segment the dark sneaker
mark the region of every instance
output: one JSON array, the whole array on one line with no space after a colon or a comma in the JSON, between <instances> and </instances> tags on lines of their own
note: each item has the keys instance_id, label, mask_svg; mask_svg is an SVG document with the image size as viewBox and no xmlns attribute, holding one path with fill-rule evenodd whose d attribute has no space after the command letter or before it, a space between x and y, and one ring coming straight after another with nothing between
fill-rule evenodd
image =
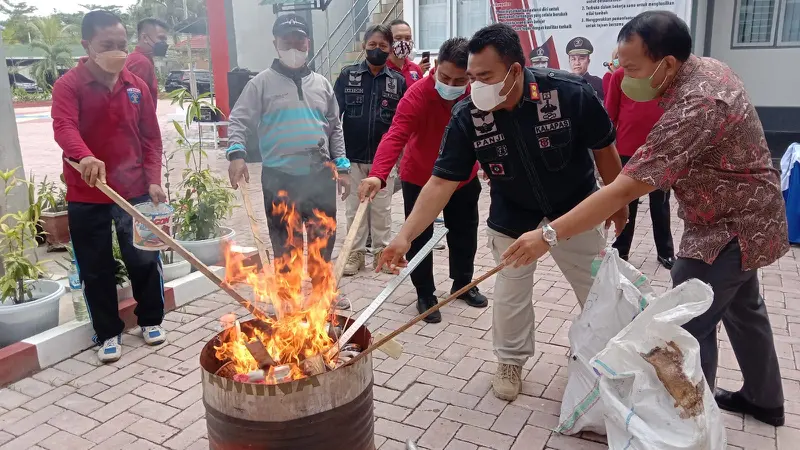
<instances>
[{"instance_id":1,"label":"dark sneaker","mask_svg":"<svg viewBox=\"0 0 800 450\"><path fill-rule=\"evenodd\" d=\"M478 308L485 308L488 304L488 299L484 295L480 293L477 287L473 287L465 293L456 298L463 300L470 306ZM455 293L459 289L452 289L451 294Z\"/></svg>"},{"instance_id":2,"label":"dark sneaker","mask_svg":"<svg viewBox=\"0 0 800 450\"><path fill-rule=\"evenodd\" d=\"M420 314L433 307L438 303L436 296L432 295L430 296L418 298L417 303L417 309ZM437 310L425 317L423 320L428 323L439 323L442 319L441 314L439 310Z\"/></svg>"},{"instance_id":3,"label":"dark sneaker","mask_svg":"<svg viewBox=\"0 0 800 450\"><path fill-rule=\"evenodd\" d=\"M717 388L714 395L717 403L721 409L732 412L746 414L751 416L757 420L772 426L783 426L785 421L784 410L783 406L775 408L764 408L756 406L744 399L740 392L731 392L723 389Z\"/></svg>"},{"instance_id":4,"label":"dark sneaker","mask_svg":"<svg viewBox=\"0 0 800 450\"><path fill-rule=\"evenodd\" d=\"M673 268L675 262L675 258L673 257L666 257L658 256L657 259L660 264L667 269L670 270Z\"/></svg>"}]
</instances>

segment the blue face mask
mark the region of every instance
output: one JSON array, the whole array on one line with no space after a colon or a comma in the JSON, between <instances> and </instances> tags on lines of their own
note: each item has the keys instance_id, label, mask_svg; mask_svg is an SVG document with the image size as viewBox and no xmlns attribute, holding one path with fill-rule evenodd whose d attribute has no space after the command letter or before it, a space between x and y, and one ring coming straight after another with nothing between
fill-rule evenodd
<instances>
[{"instance_id":1,"label":"blue face mask","mask_svg":"<svg viewBox=\"0 0 800 450\"><path fill-rule=\"evenodd\" d=\"M435 89L443 99L450 101L455 100L459 97L465 93L467 85L461 86L453 86L447 85L443 83L439 80L437 76L435 80Z\"/></svg>"}]
</instances>

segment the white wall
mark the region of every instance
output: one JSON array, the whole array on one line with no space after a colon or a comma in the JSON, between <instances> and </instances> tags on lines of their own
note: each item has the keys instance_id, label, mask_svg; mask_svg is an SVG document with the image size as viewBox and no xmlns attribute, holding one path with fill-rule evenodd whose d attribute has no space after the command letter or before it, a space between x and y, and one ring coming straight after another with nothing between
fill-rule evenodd
<instances>
[{"instance_id":1,"label":"white wall","mask_svg":"<svg viewBox=\"0 0 800 450\"><path fill-rule=\"evenodd\" d=\"M271 5L260 6L258 0L232 0L238 66L253 71L259 72L268 68L277 56L273 43L272 27L276 17Z\"/></svg>"},{"instance_id":2,"label":"white wall","mask_svg":"<svg viewBox=\"0 0 800 450\"><path fill-rule=\"evenodd\" d=\"M766 107L800 107L800 91L797 87L800 71L800 48L761 48L757 49L731 48L735 4L735 0L716 0L713 13L713 23L710 56L726 63L742 78L753 103L757 106Z\"/></svg>"},{"instance_id":3,"label":"white wall","mask_svg":"<svg viewBox=\"0 0 800 450\"><path fill-rule=\"evenodd\" d=\"M695 10L696 15L695 19L694 28L692 29L693 45L693 53L702 56L704 51L704 47L706 32L707 10L707 0L694 0Z\"/></svg>"}]
</instances>

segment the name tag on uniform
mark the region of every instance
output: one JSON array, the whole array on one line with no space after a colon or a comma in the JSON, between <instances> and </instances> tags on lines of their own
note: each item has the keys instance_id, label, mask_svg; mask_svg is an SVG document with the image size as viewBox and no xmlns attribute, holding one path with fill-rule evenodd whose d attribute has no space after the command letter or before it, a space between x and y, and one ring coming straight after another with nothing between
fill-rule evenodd
<instances>
[{"instance_id":1,"label":"name tag on uniform","mask_svg":"<svg viewBox=\"0 0 800 450\"><path fill-rule=\"evenodd\" d=\"M569 128L571 124L569 119L562 120L546 124L536 126L535 129L536 134L539 135L543 133L554 131L562 129Z\"/></svg>"},{"instance_id":2,"label":"name tag on uniform","mask_svg":"<svg viewBox=\"0 0 800 450\"><path fill-rule=\"evenodd\" d=\"M344 90L345 93L354 94L363 94L363 88L357 88L349 87L345 87Z\"/></svg>"}]
</instances>

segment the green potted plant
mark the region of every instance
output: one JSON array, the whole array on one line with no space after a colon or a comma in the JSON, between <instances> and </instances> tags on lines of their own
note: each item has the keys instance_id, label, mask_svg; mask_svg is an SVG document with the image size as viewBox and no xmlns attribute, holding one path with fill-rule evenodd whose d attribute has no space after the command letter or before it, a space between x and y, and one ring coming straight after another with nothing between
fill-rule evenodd
<instances>
[{"instance_id":1,"label":"green potted plant","mask_svg":"<svg viewBox=\"0 0 800 450\"><path fill-rule=\"evenodd\" d=\"M191 265L171 249L161 250L163 280L167 282L180 278L187 275L191 272ZM165 192L167 196L167 202L176 209L173 203L170 179L173 169L170 164L176 153L176 151L168 153L164 152L162 162Z\"/></svg>"},{"instance_id":2,"label":"green potted plant","mask_svg":"<svg viewBox=\"0 0 800 450\"><path fill-rule=\"evenodd\" d=\"M202 147L202 133L198 130L198 140L192 141L188 140L186 132L194 121L200 121L201 111L219 115L221 112L211 104L209 92L195 97L183 88L172 92L170 96L186 113L184 124L172 121L178 134L178 146L183 149L187 168L183 170L181 182L178 186L177 197L174 202L175 212L173 221L177 241L206 265L217 264L223 261L224 242L232 240L235 235L234 230L221 225L222 221L232 213L235 195L228 185L227 180L213 174L207 163L208 156Z\"/></svg>"},{"instance_id":3,"label":"green potted plant","mask_svg":"<svg viewBox=\"0 0 800 450\"><path fill-rule=\"evenodd\" d=\"M59 300L66 290L59 282L40 278L45 274L42 264L36 257L30 258L31 252L35 255L37 228L41 204L34 202L27 209L14 213L8 213L8 194L16 188L23 188L29 191L33 188L30 182L16 177L16 168L6 171L0 171L0 178L4 185L4 197L3 214L0 218L0 250L3 262L3 274L0 278L0 347L14 343L57 326L59 318Z\"/></svg>"},{"instance_id":4,"label":"green potted plant","mask_svg":"<svg viewBox=\"0 0 800 450\"><path fill-rule=\"evenodd\" d=\"M63 174L59 184L54 181L48 181L47 176L38 186L37 197L42 207L41 216L42 227L46 235L46 241L49 247L49 250L62 249L70 240L65 184L64 186Z\"/></svg>"}]
</instances>

